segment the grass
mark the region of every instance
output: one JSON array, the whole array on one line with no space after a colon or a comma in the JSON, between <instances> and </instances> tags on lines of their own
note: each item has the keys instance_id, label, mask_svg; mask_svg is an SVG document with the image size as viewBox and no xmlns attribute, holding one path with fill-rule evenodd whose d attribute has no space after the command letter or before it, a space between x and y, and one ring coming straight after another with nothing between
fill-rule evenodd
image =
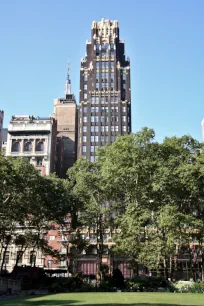
<instances>
[{"instance_id":1,"label":"grass","mask_svg":"<svg viewBox=\"0 0 204 306\"><path fill-rule=\"evenodd\" d=\"M181 294L177 293L68 293L66 294L55 294L39 297L27 297L0 301L0 306L67 306L69 305L74 306L82 305L93 306L97 306L101 305L108 306L161 306L183 306L188 305L193 306L204 305L204 294L191 294L185 293Z\"/></svg>"}]
</instances>

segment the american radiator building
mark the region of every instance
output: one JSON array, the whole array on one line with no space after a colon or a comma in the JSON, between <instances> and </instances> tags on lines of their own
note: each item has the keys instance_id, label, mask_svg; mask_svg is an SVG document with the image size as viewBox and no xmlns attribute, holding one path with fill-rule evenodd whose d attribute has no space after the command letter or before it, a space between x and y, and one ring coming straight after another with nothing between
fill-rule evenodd
<instances>
[{"instance_id":1,"label":"american radiator building","mask_svg":"<svg viewBox=\"0 0 204 306\"><path fill-rule=\"evenodd\" d=\"M119 26L118 21L105 20L103 19L99 22L93 21L92 26L92 33L91 41L86 41L86 57L81 61L80 78L80 99L79 104L78 157L83 156L93 162L95 161L97 148L104 145L113 143L118 135L123 135L131 132L131 99L130 76L130 60L125 55L125 42L120 40L119 31Z\"/></svg>"}]
</instances>

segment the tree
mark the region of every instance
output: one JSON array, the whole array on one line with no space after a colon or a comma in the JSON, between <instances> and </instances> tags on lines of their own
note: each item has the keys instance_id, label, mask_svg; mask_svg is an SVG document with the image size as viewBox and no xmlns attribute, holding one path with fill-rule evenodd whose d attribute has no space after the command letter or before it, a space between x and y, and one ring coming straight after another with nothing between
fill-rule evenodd
<instances>
[{"instance_id":1,"label":"tree","mask_svg":"<svg viewBox=\"0 0 204 306\"><path fill-rule=\"evenodd\" d=\"M120 233L116 238L116 250L130 255L130 258L134 259L135 263L142 262L149 268L162 269L164 276L168 277L167 269L172 274L174 258L182 247L186 245L187 239L190 245L193 241L193 236L198 235L201 223L201 213L198 217L198 212L203 211L203 171L198 161L200 154L201 144L189 136L167 138L160 144L154 141L154 131L144 128L141 132L131 135L118 138L112 146L107 146L99 151L98 162L105 185L104 190L109 190L109 194L114 202L119 217L115 219L115 223L120 229Z\"/></svg>"},{"instance_id":2,"label":"tree","mask_svg":"<svg viewBox=\"0 0 204 306\"><path fill-rule=\"evenodd\" d=\"M110 207L108 200L107 194L104 189L104 185L103 178L101 175L100 167L97 163L91 163L87 160L83 159L79 159L75 164L68 172L68 176L69 180L73 183L73 189L75 194L80 200L83 205L80 209L80 221L84 227L85 225L90 233L94 233L96 237L97 257L97 273L101 280L102 277L101 269L102 263L102 259L104 248L104 239L105 229L109 227L109 223Z\"/></svg>"}]
</instances>

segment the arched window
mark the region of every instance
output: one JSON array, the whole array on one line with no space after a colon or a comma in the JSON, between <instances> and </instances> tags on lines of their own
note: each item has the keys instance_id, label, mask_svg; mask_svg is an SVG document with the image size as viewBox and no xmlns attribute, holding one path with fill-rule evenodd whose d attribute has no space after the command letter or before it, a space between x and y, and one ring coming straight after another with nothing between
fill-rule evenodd
<instances>
[{"instance_id":1,"label":"arched window","mask_svg":"<svg viewBox=\"0 0 204 306\"><path fill-rule=\"evenodd\" d=\"M37 143L36 147L36 151L42 151L40 152L44 151L44 143L45 142L41 141Z\"/></svg>"},{"instance_id":2,"label":"arched window","mask_svg":"<svg viewBox=\"0 0 204 306\"><path fill-rule=\"evenodd\" d=\"M24 151L29 152L33 151L32 150L32 142L31 141L27 141L26 143L25 141L24 147Z\"/></svg>"},{"instance_id":3,"label":"arched window","mask_svg":"<svg viewBox=\"0 0 204 306\"><path fill-rule=\"evenodd\" d=\"M12 146L12 152L19 152L20 150L20 142L16 141L15 141Z\"/></svg>"}]
</instances>

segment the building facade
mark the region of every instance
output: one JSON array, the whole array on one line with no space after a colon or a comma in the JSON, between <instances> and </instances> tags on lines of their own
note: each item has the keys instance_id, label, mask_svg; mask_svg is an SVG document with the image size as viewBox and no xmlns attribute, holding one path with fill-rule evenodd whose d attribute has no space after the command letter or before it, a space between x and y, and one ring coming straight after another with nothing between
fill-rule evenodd
<instances>
[{"instance_id":1,"label":"building facade","mask_svg":"<svg viewBox=\"0 0 204 306\"><path fill-rule=\"evenodd\" d=\"M80 78L80 90L78 144L78 157L83 156L91 161L95 160L97 148L106 144L110 144L114 142L117 135L124 135L131 132L131 99L130 76L130 60L125 55L125 42L120 40L119 33L119 26L118 21L112 21L103 19L99 22L94 21L92 24L92 40L86 42L86 57L81 61Z\"/></svg>"},{"instance_id":2,"label":"building facade","mask_svg":"<svg viewBox=\"0 0 204 306\"><path fill-rule=\"evenodd\" d=\"M26 116L13 116L8 127L8 131L6 152L6 156L17 157L22 157L29 158L31 163L40 171L41 175L48 175L55 171L55 163L56 129L56 123L55 119L51 118L45 118Z\"/></svg>"},{"instance_id":3,"label":"building facade","mask_svg":"<svg viewBox=\"0 0 204 306\"><path fill-rule=\"evenodd\" d=\"M66 177L66 173L68 169L72 166L76 160L77 154L77 107L75 97L71 90L70 70L68 64L68 69L67 78L65 84L65 92L63 98L55 99L54 104L54 113L57 124L57 157L56 172L59 177L64 178Z\"/></svg>"},{"instance_id":4,"label":"building facade","mask_svg":"<svg viewBox=\"0 0 204 306\"><path fill-rule=\"evenodd\" d=\"M3 134L3 123L4 115L4 111L0 110L0 150L2 148Z\"/></svg>"}]
</instances>

